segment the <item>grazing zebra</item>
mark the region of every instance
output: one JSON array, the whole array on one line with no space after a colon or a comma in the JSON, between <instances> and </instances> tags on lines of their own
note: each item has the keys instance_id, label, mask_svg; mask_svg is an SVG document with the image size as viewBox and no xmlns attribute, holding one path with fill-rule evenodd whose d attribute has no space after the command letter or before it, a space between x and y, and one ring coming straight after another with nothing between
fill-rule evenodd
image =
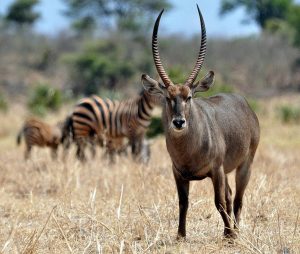
<instances>
[{"instance_id":1,"label":"grazing zebra","mask_svg":"<svg viewBox=\"0 0 300 254\"><path fill-rule=\"evenodd\" d=\"M63 159L65 160L66 156L71 144L74 139L79 149L77 152L77 157L81 158L83 153L83 160L85 160L84 149L88 146L91 152L92 158L94 158L96 154L96 146L105 147L106 149L105 153L105 157L109 157L111 162L115 162L115 154L119 154L119 155L123 154L127 155L128 141L124 137L116 138L109 138L102 135L99 138L95 135L91 135L86 137L82 137L75 139L74 136L72 124L72 119L70 115L66 120L63 127L62 142L64 148L63 153Z\"/></svg>"},{"instance_id":2,"label":"grazing zebra","mask_svg":"<svg viewBox=\"0 0 300 254\"><path fill-rule=\"evenodd\" d=\"M122 137L120 138L115 138L107 139L106 142L106 153L109 157L111 162L115 162L115 154L123 155L127 155L127 149L130 144L129 145L128 140ZM140 144L139 158L138 156L139 161L145 164L147 164L149 161L151 153L150 148L150 143L147 139L143 139L141 145Z\"/></svg>"},{"instance_id":3,"label":"grazing zebra","mask_svg":"<svg viewBox=\"0 0 300 254\"><path fill-rule=\"evenodd\" d=\"M67 120L64 128L70 131L77 145L77 149L76 156L82 161L86 160L84 152L84 148L89 141L92 140L101 144L108 140L108 144L115 139L128 138L134 159L138 159L142 153L143 147L148 145L144 142L144 136L147 129L150 124L152 113L154 106L158 104L158 101L146 91L142 91L139 95L134 98L121 101L112 101L108 99L103 99L95 95L80 100Z\"/></svg>"},{"instance_id":4,"label":"grazing zebra","mask_svg":"<svg viewBox=\"0 0 300 254\"><path fill-rule=\"evenodd\" d=\"M30 157L30 153L33 146L46 147L51 147L51 154L53 159L57 157L57 149L61 141L62 134L61 131L61 123L54 126L49 125L46 123L36 118L30 118L26 120L17 137L17 143L19 146L21 142L22 134L24 137L26 146L25 155L25 159L28 159Z\"/></svg>"},{"instance_id":5,"label":"grazing zebra","mask_svg":"<svg viewBox=\"0 0 300 254\"><path fill-rule=\"evenodd\" d=\"M123 137L119 137L121 138L106 138L105 141L105 145L106 149L105 156L109 158L111 162L115 162L115 156L116 154L123 155L121 154L127 155L127 149L129 145L127 139Z\"/></svg>"}]
</instances>

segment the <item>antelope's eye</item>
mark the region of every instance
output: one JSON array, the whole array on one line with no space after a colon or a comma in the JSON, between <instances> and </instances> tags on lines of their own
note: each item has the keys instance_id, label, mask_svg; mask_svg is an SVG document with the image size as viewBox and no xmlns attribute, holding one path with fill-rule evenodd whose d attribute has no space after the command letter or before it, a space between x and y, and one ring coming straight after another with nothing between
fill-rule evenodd
<instances>
[{"instance_id":1,"label":"antelope's eye","mask_svg":"<svg viewBox=\"0 0 300 254\"><path fill-rule=\"evenodd\" d=\"M186 100L187 102L191 100L192 96L188 96L188 98Z\"/></svg>"}]
</instances>

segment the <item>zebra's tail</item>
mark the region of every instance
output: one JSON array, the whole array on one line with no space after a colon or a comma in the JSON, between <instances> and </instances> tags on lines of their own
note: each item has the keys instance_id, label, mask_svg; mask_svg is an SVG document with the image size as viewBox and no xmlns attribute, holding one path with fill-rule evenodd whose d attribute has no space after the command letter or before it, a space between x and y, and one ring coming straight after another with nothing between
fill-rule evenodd
<instances>
[{"instance_id":1,"label":"zebra's tail","mask_svg":"<svg viewBox=\"0 0 300 254\"><path fill-rule=\"evenodd\" d=\"M17 141L17 145L20 145L21 144L21 140L23 133L24 129L22 126L22 128L19 132L17 136L17 140L15 141Z\"/></svg>"}]
</instances>

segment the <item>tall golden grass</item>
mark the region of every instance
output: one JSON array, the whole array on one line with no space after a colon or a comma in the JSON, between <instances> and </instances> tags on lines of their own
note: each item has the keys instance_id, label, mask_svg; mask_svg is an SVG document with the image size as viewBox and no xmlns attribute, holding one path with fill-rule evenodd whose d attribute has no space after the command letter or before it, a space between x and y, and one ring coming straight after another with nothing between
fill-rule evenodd
<instances>
[{"instance_id":1,"label":"tall golden grass","mask_svg":"<svg viewBox=\"0 0 300 254\"><path fill-rule=\"evenodd\" d=\"M32 159L26 162L23 158L23 147L15 147L15 136L24 119L26 112L21 106L15 106L6 114L0 116L0 253L7 253L300 253L300 126L281 124L274 113L276 106L283 102L294 103L300 102L300 96L289 96L261 102L259 117L261 125L261 140L252 169L252 176L245 195L239 237L232 244L222 238L223 222L214 205L213 190L210 179L191 183L190 204L187 219L187 240L179 242L175 241L178 222L178 199L171 169L171 163L162 137L155 139L152 147L152 156L148 166L140 165L125 157L118 158L115 164L111 165L103 158L101 150L97 151L97 158L82 166L74 157L74 150L71 151L66 161L52 161L46 148L33 150ZM54 122L63 118L66 109L58 114L49 116L48 121ZM230 183L234 190L234 174L230 174Z\"/></svg>"}]
</instances>

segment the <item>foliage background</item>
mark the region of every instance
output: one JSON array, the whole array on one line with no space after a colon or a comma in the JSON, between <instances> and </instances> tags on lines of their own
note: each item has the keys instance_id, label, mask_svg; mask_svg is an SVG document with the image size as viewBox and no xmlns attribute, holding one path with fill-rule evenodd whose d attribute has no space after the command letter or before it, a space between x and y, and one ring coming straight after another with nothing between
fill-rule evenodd
<instances>
[{"instance_id":1,"label":"foliage background","mask_svg":"<svg viewBox=\"0 0 300 254\"><path fill-rule=\"evenodd\" d=\"M105 159L103 150L98 149L96 158L83 165L75 159L73 148L66 160L51 161L48 150L34 150L32 160L23 162L23 147L16 147L15 138L28 114L37 114L52 125L66 117L79 97L94 93L116 99L128 98L137 94L141 90L140 75L145 72L157 79L151 54L151 28L158 11L164 6L168 12L173 7L171 1L163 0L112 0L67 0L68 6L66 14L72 22L69 28L51 35L40 34L33 29L33 25L41 21L37 0L15 0L7 11L0 18L0 236L0 253L187 253L300 253L299 185L300 115L299 1L285 0L223 0L220 15L230 15L233 10L244 7L247 11L246 21L253 21L260 25L260 32L253 36L229 38L210 37L205 65L199 76L211 68L216 74L216 81L211 91L198 96L208 96L221 92L237 92L246 96L250 105L259 116L261 128L261 140L252 169L252 176L246 192L239 237L232 245L222 239L222 223L213 201L213 188L209 179L191 183L190 205L187 221L188 240L181 242L175 241L178 219L178 201L169 156L166 150L164 136L159 136L151 141L151 159L148 166L137 165L129 157L118 157L116 165L110 165ZM160 37L160 50L163 62L174 82L182 82L193 67L199 44L199 34L191 37L161 32ZM148 136L153 137L162 133L160 113L157 109ZM234 187L234 174L229 176L229 183Z\"/></svg>"}]
</instances>

